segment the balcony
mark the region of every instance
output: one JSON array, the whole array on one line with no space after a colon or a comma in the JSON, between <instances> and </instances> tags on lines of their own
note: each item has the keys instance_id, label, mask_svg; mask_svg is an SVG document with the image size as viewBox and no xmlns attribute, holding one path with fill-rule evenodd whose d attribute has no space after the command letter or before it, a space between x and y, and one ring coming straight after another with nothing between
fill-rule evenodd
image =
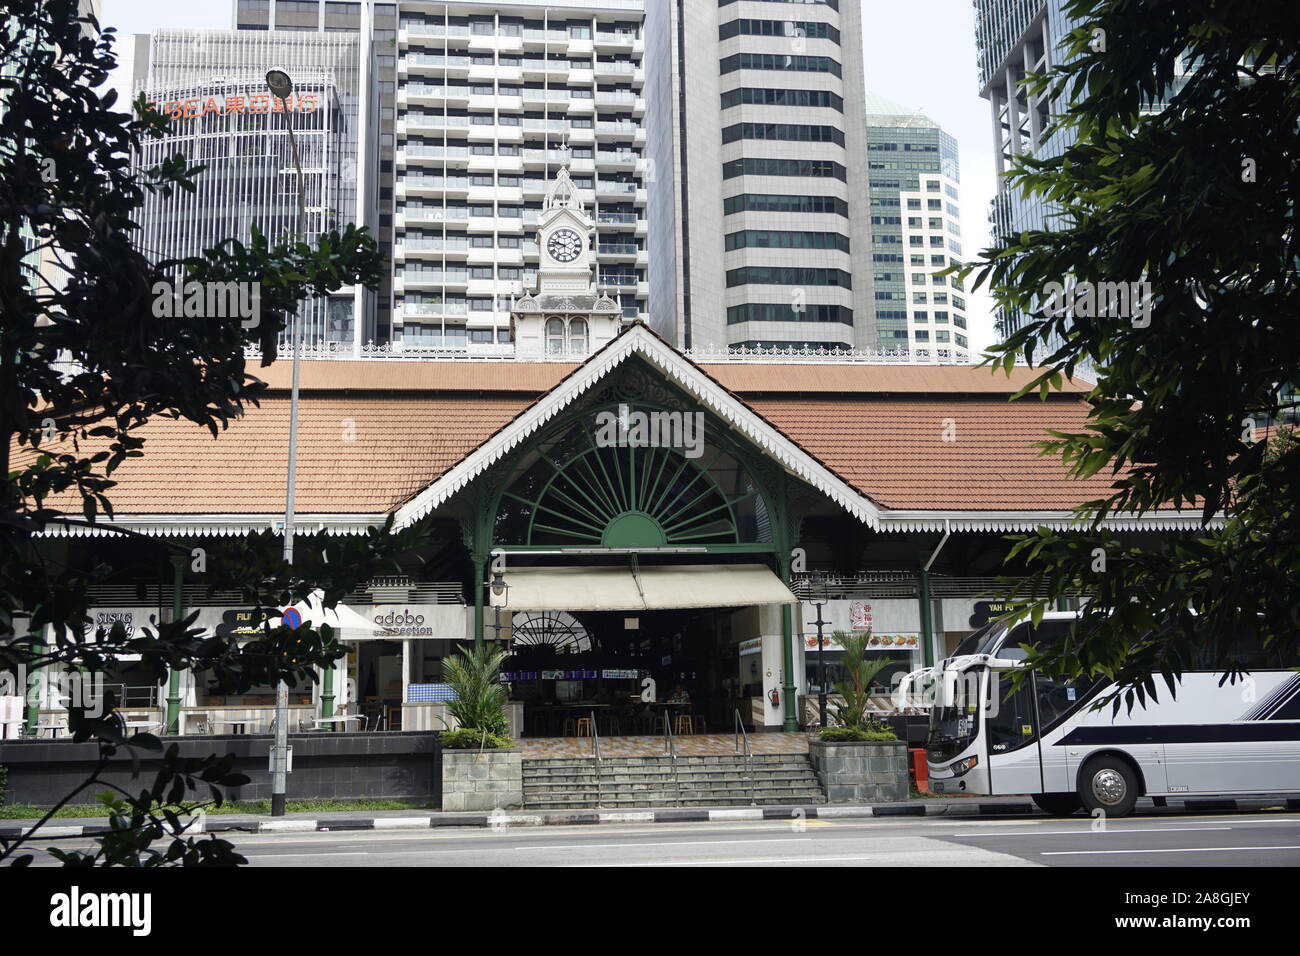
<instances>
[{"instance_id":1,"label":"balcony","mask_svg":"<svg viewBox=\"0 0 1300 956\"><path fill-rule=\"evenodd\" d=\"M416 259L437 259L444 258L465 259L471 251L466 240L435 238L406 238L394 243L394 256L395 260Z\"/></svg>"},{"instance_id":2,"label":"balcony","mask_svg":"<svg viewBox=\"0 0 1300 956\"><path fill-rule=\"evenodd\" d=\"M460 197L467 195L469 187L469 177L463 176L408 176L397 179L396 188L399 199L408 195L419 196L430 196L453 195Z\"/></svg>"},{"instance_id":3,"label":"balcony","mask_svg":"<svg viewBox=\"0 0 1300 956\"><path fill-rule=\"evenodd\" d=\"M633 225L638 221L635 213L606 212L602 212L597 215L596 220L598 224Z\"/></svg>"},{"instance_id":4,"label":"balcony","mask_svg":"<svg viewBox=\"0 0 1300 956\"><path fill-rule=\"evenodd\" d=\"M400 229L423 225L438 225L448 222L465 222L468 218L468 210L462 207L418 207L408 206L404 209L398 211L395 217L395 226Z\"/></svg>"},{"instance_id":5,"label":"balcony","mask_svg":"<svg viewBox=\"0 0 1300 956\"><path fill-rule=\"evenodd\" d=\"M431 303L416 303L408 302L403 305L402 312L404 316L441 318L448 317L464 318L468 313L467 303L463 302Z\"/></svg>"},{"instance_id":6,"label":"balcony","mask_svg":"<svg viewBox=\"0 0 1300 956\"><path fill-rule=\"evenodd\" d=\"M397 150L397 160L399 164L410 163L431 163L435 165L448 164L465 165L469 157L469 147L447 147L435 145L413 144Z\"/></svg>"},{"instance_id":7,"label":"balcony","mask_svg":"<svg viewBox=\"0 0 1300 956\"><path fill-rule=\"evenodd\" d=\"M404 73L423 74L434 74L466 78L470 75L471 64L469 56L454 55L409 53L399 59L399 66Z\"/></svg>"}]
</instances>

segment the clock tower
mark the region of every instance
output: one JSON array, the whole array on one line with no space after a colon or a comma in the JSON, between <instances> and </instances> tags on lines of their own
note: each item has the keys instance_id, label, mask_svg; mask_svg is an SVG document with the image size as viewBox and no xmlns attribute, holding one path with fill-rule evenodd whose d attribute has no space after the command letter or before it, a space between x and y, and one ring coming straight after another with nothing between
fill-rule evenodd
<instances>
[{"instance_id":1,"label":"clock tower","mask_svg":"<svg viewBox=\"0 0 1300 956\"><path fill-rule=\"evenodd\" d=\"M614 337L623 325L620 306L606 294L598 294L592 281L596 261L593 246L594 222L584 209L566 164L561 165L546 195L538 223L537 242L539 254L536 289L511 302L511 324L517 358L538 358L552 356L559 359L580 361Z\"/></svg>"}]
</instances>

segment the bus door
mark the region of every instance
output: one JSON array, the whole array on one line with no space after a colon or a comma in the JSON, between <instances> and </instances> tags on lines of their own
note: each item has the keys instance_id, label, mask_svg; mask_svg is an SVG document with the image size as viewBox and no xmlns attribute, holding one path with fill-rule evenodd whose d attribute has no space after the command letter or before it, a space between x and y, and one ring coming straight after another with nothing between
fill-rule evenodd
<instances>
[{"instance_id":1,"label":"bus door","mask_svg":"<svg viewBox=\"0 0 1300 956\"><path fill-rule=\"evenodd\" d=\"M1019 688L1012 692L1011 670L990 670L985 673L988 685L984 698L986 707L984 724L989 760L990 792L996 794L1044 793L1039 742L1039 732L1032 679L1028 674Z\"/></svg>"}]
</instances>

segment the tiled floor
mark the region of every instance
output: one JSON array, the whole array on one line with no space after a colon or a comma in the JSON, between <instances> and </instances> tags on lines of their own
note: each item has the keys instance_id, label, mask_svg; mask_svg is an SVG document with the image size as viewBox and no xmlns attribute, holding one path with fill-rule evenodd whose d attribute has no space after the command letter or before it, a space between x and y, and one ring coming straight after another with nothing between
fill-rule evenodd
<instances>
[{"instance_id":1,"label":"tiled floor","mask_svg":"<svg viewBox=\"0 0 1300 956\"><path fill-rule=\"evenodd\" d=\"M569 757L590 757L593 750L591 738L524 738L519 741L525 759L535 759ZM664 737L660 736L631 736L601 737L599 743L601 755L605 757L657 756L665 753ZM729 734L703 734L675 736L676 751L679 756L704 756L733 754L737 752L735 737ZM803 754L808 752L808 735L803 733L758 733L748 735L752 752L758 754Z\"/></svg>"}]
</instances>

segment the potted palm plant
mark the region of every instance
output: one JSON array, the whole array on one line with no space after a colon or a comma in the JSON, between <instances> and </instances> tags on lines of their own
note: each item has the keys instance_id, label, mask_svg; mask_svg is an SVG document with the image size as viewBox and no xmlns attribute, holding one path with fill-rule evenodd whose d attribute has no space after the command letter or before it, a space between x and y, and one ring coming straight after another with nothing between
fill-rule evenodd
<instances>
[{"instance_id":1,"label":"potted palm plant","mask_svg":"<svg viewBox=\"0 0 1300 956\"><path fill-rule=\"evenodd\" d=\"M507 691L500 678L505 652L498 647L483 645L462 650L443 662L444 681L454 690L455 699L447 703L448 712L457 720L458 729L442 733L442 747L452 749L497 749L510 747L509 723L506 711Z\"/></svg>"},{"instance_id":2,"label":"potted palm plant","mask_svg":"<svg viewBox=\"0 0 1300 956\"><path fill-rule=\"evenodd\" d=\"M878 659L868 651L871 636L869 631L855 636L836 631L831 638L844 650L843 663L849 678L834 685L839 699L830 715L836 725L822 729L819 740L809 741L810 758L831 803L865 803L902 801L909 795L906 746L885 723L870 713L871 686L874 678L895 662L887 658Z\"/></svg>"},{"instance_id":3,"label":"potted palm plant","mask_svg":"<svg viewBox=\"0 0 1300 956\"><path fill-rule=\"evenodd\" d=\"M448 702L448 710L458 723L457 729L441 732L443 770L442 809L470 811L520 807L523 803L522 752L512 747L506 710L507 694L501 679L501 667L505 654L497 647L484 645L462 649L443 663L444 680L455 692L455 700Z\"/></svg>"}]
</instances>

